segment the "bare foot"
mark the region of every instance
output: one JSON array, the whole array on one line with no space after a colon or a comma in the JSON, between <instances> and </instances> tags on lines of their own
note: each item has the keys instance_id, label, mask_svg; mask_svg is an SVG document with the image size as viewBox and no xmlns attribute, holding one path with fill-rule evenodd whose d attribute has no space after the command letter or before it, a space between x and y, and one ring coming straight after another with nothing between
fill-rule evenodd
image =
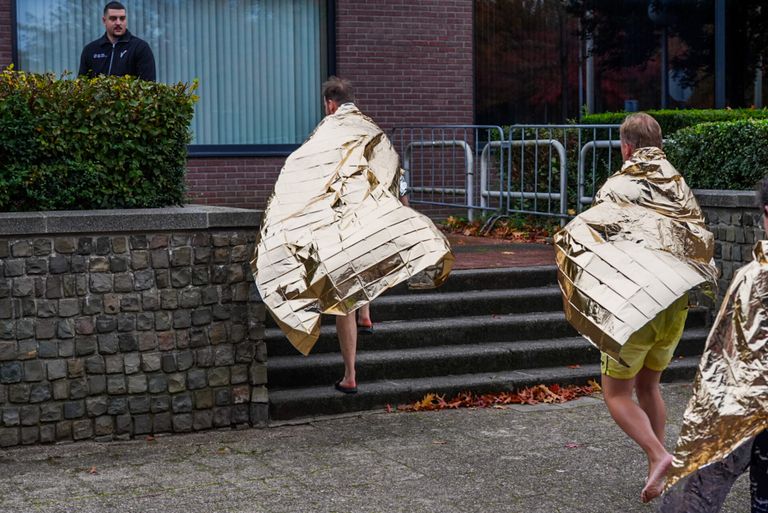
<instances>
[{"instance_id":1,"label":"bare foot","mask_svg":"<svg viewBox=\"0 0 768 513\"><path fill-rule=\"evenodd\" d=\"M646 503L657 497L662 493L664 485L664 478L672 463L674 457L670 454L665 454L667 455L650 468L646 484L641 493L641 498L642 502Z\"/></svg>"}]
</instances>

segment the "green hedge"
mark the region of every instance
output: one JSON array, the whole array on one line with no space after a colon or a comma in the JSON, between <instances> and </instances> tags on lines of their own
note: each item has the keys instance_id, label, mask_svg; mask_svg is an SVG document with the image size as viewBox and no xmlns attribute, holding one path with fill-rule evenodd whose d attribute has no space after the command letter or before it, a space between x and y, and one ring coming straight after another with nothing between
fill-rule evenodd
<instances>
[{"instance_id":1,"label":"green hedge","mask_svg":"<svg viewBox=\"0 0 768 513\"><path fill-rule=\"evenodd\" d=\"M742 119L768 119L768 109L693 109L691 110L659 110L645 111L658 121L666 138L681 129L702 123L734 121ZM629 113L625 112L611 112L607 113L593 114L583 116L581 124L620 124Z\"/></svg>"},{"instance_id":2,"label":"green hedge","mask_svg":"<svg viewBox=\"0 0 768 513\"><path fill-rule=\"evenodd\" d=\"M68 80L46 75L30 74L7 69L0 74L0 211L17 211L157 207L182 204L185 197L186 146L191 140L190 124L193 116L196 83L168 85L126 78L110 77Z\"/></svg>"},{"instance_id":3,"label":"green hedge","mask_svg":"<svg viewBox=\"0 0 768 513\"><path fill-rule=\"evenodd\" d=\"M722 123L704 123L678 131L674 136L674 140L665 145L665 151L669 159L685 178L687 183L694 188L744 190L753 189L758 181L768 174L768 120L742 120Z\"/></svg>"}]
</instances>

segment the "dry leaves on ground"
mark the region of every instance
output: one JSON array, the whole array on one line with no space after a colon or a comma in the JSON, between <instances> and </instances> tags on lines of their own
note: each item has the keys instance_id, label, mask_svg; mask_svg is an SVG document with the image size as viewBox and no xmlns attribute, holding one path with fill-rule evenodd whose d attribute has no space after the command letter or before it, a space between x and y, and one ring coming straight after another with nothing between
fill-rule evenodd
<instances>
[{"instance_id":1,"label":"dry leaves on ground","mask_svg":"<svg viewBox=\"0 0 768 513\"><path fill-rule=\"evenodd\" d=\"M502 392L477 395L471 392L463 392L450 399L445 399L444 395L432 393L426 394L422 400L406 405L401 405L393 409L391 405L387 405L386 411L426 411L474 407L472 408L501 407L514 404L552 404L563 403L584 396L588 396L601 391L600 385L591 379L588 384L583 386L572 385L562 386L557 384L547 385L542 384L512 392Z\"/></svg>"},{"instance_id":2,"label":"dry leaves on ground","mask_svg":"<svg viewBox=\"0 0 768 513\"><path fill-rule=\"evenodd\" d=\"M516 219L501 219L489 226L485 226L484 222L480 220L469 221L465 219L453 216L449 216L440 227L448 233L457 233L465 236L486 237L510 240L520 242L529 242L544 243L557 229L553 226L542 226L532 221Z\"/></svg>"}]
</instances>

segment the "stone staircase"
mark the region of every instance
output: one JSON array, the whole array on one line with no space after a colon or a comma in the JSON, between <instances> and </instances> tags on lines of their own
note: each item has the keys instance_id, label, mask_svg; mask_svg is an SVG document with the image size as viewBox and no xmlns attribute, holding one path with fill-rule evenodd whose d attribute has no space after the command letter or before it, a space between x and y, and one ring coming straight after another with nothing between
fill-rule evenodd
<instances>
[{"instance_id":1,"label":"stone staircase","mask_svg":"<svg viewBox=\"0 0 768 513\"><path fill-rule=\"evenodd\" d=\"M402 284L376 300L372 306L375 334L359 336L357 368L359 393L346 396L333 389L333 383L344 374L332 317L324 319L321 336L309 357L304 357L296 351L269 318L266 330L270 408L270 419L281 420L374 409L415 401L430 391L451 396L463 391L484 392L510 390L542 383L581 384L599 376L599 352L573 330L565 320L554 266L454 271L445 285L434 291L410 291ZM685 333L671 366L664 374L664 380L690 379L694 374L706 335L706 310L690 311Z\"/></svg>"}]
</instances>

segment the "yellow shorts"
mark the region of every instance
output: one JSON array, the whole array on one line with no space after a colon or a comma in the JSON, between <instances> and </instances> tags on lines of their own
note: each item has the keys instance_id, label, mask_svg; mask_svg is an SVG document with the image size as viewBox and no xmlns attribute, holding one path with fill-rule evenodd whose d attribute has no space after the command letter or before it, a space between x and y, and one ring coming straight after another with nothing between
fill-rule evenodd
<instances>
[{"instance_id":1,"label":"yellow shorts","mask_svg":"<svg viewBox=\"0 0 768 513\"><path fill-rule=\"evenodd\" d=\"M630 337L621 349L620 356L630 367L625 367L603 353L601 357L601 373L619 379L631 379L644 367L660 372L667 368L683 332L688 312L688 294L686 293Z\"/></svg>"}]
</instances>

